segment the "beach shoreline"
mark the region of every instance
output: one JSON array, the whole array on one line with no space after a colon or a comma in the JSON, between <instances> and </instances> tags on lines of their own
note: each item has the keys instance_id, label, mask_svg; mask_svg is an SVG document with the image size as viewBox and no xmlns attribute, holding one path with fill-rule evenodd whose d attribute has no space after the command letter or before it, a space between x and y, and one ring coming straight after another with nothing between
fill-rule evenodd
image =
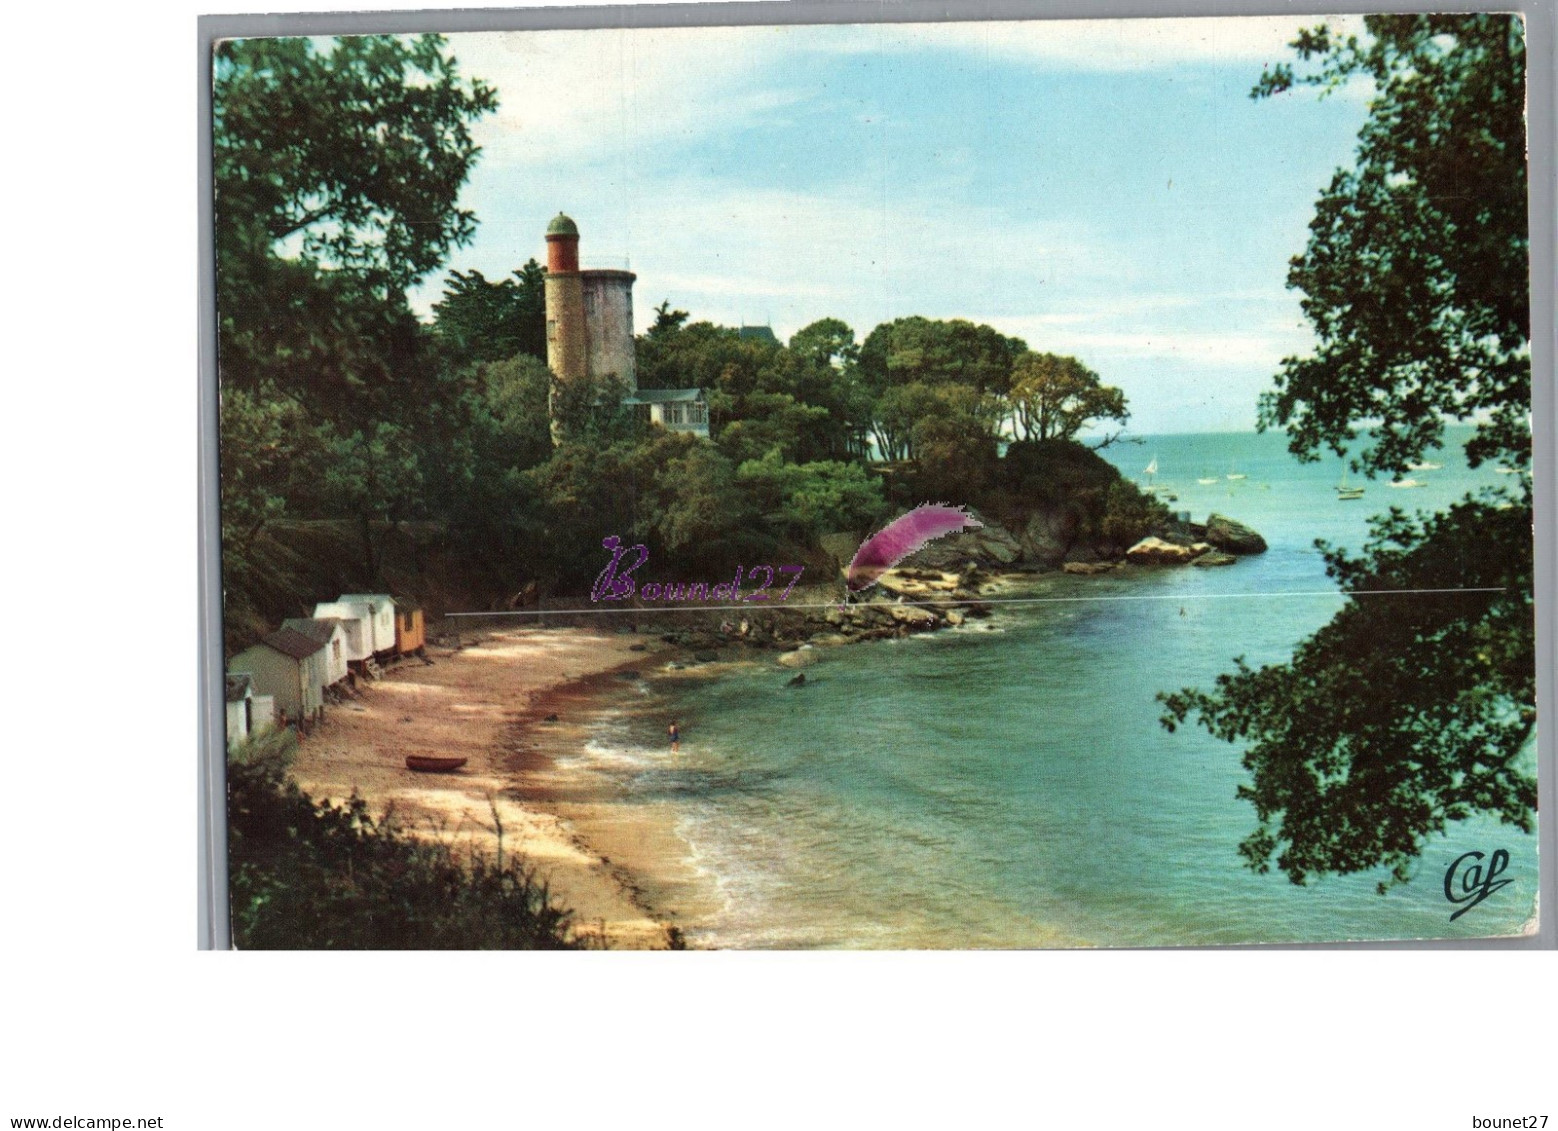
<instances>
[{"instance_id":1,"label":"beach shoreline","mask_svg":"<svg viewBox=\"0 0 1558 1131\"><path fill-rule=\"evenodd\" d=\"M724 632L718 615L640 610L646 620L598 627L575 624L511 625L499 618L450 621L427 650L431 665L409 658L388 669L383 680L359 683L357 696L330 708L325 723L300 745L291 772L296 784L317 801L343 802L355 794L414 836L445 841L466 854L520 856L572 917L575 929L613 949L660 949L682 945L726 909L719 878L698 865L695 847L677 829L682 816L673 801L625 796L620 777L606 771L590 753L594 725L642 678L658 688L716 679L755 663L793 680L808 659L849 645L957 624L937 616L850 636L840 635L837 613L824 603L783 616L783 605L762 610L770 631L775 614L788 628L746 638L732 625ZM978 596L999 600L1039 588L1033 575L1000 572L982 577ZM452 774L422 774L404 768L408 754L462 756L467 764ZM931 584L917 593L885 589L899 601L946 600ZM885 619L896 602L879 598L864 607ZM968 606L970 593L946 602Z\"/></svg>"},{"instance_id":2,"label":"beach shoreline","mask_svg":"<svg viewBox=\"0 0 1558 1131\"><path fill-rule=\"evenodd\" d=\"M384 679L361 685L357 697L329 709L325 723L300 744L290 775L316 801L342 802L356 794L376 818L384 814L413 836L443 840L462 852L522 857L571 915L576 931L597 936L611 949L664 949L673 943L675 916L663 915L647 896L644 874L666 875L656 890L675 891L682 857L673 827L657 822L653 807L617 808L599 784L570 771L569 762L587 740L578 709L606 694L615 673L670 647L647 636L574 628L469 629L454 648L429 647L430 665L409 659L388 670ZM468 759L454 774L422 774L405 769L408 754L453 755ZM589 819L597 809L612 812L610 822Z\"/></svg>"}]
</instances>

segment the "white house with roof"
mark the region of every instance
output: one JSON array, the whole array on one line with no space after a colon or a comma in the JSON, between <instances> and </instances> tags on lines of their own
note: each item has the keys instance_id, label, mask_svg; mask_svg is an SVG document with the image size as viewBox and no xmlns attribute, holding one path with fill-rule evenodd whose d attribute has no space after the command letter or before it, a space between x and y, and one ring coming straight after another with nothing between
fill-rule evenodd
<instances>
[{"instance_id":1,"label":"white house with roof","mask_svg":"<svg viewBox=\"0 0 1558 1131\"><path fill-rule=\"evenodd\" d=\"M229 750L249 737L252 729L251 709L253 694L251 677L246 673L227 674L225 678L226 728L226 743Z\"/></svg>"},{"instance_id":2,"label":"white house with roof","mask_svg":"<svg viewBox=\"0 0 1558 1131\"><path fill-rule=\"evenodd\" d=\"M290 719L314 719L322 716L324 679L327 671L324 645L293 629L282 628L263 637L261 641L233 657L228 664L229 673L249 675L254 695L271 696L276 707Z\"/></svg>"},{"instance_id":3,"label":"white house with roof","mask_svg":"<svg viewBox=\"0 0 1558 1131\"><path fill-rule=\"evenodd\" d=\"M274 701L272 696L255 694L252 676L248 673L229 673L225 677L226 724L227 746L229 750L246 739L269 728L274 723Z\"/></svg>"},{"instance_id":4,"label":"white house with roof","mask_svg":"<svg viewBox=\"0 0 1558 1131\"><path fill-rule=\"evenodd\" d=\"M395 602L389 594L342 594L336 600L341 603L364 604L369 607L372 638L372 652L381 656L393 653L395 649Z\"/></svg>"},{"instance_id":5,"label":"white house with roof","mask_svg":"<svg viewBox=\"0 0 1558 1131\"><path fill-rule=\"evenodd\" d=\"M647 406L650 422L672 431L684 431L707 437L709 433L708 403L701 388L666 390L640 390L622 400L624 405Z\"/></svg>"},{"instance_id":6,"label":"white house with roof","mask_svg":"<svg viewBox=\"0 0 1558 1131\"><path fill-rule=\"evenodd\" d=\"M345 634L345 651L347 663L361 663L372 657L374 650L373 613L367 602L336 601L316 603L312 619L338 619Z\"/></svg>"},{"instance_id":7,"label":"white house with roof","mask_svg":"<svg viewBox=\"0 0 1558 1131\"><path fill-rule=\"evenodd\" d=\"M299 632L317 641L325 650L325 665L324 686L331 686L347 677L349 671L347 655L347 632L340 618L333 617L291 618L283 621L281 627Z\"/></svg>"}]
</instances>

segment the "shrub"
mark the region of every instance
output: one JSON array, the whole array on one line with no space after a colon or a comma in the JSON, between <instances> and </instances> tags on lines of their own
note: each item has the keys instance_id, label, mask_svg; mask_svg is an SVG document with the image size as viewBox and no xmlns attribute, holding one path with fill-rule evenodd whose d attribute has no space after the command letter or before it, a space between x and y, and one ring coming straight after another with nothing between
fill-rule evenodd
<instances>
[{"instance_id":1,"label":"shrub","mask_svg":"<svg viewBox=\"0 0 1558 1131\"><path fill-rule=\"evenodd\" d=\"M495 860L478 855L463 863L449 844L412 839L387 817L374 821L360 797L341 805L317 804L287 778L281 756L231 761L228 772L231 919L234 944L241 949L571 949L596 941L575 934L569 912L555 905L548 890L520 860L503 857L501 847Z\"/></svg>"}]
</instances>

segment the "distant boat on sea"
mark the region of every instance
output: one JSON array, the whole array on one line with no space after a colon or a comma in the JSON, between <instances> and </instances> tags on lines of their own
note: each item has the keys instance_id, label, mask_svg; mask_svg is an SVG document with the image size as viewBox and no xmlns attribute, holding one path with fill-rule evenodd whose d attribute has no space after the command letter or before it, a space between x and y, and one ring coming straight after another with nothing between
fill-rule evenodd
<instances>
[{"instance_id":1,"label":"distant boat on sea","mask_svg":"<svg viewBox=\"0 0 1558 1131\"><path fill-rule=\"evenodd\" d=\"M1229 480L1243 480L1247 479L1247 474L1236 472L1236 466L1231 460L1230 465L1230 471L1226 477Z\"/></svg>"},{"instance_id":2,"label":"distant boat on sea","mask_svg":"<svg viewBox=\"0 0 1558 1131\"><path fill-rule=\"evenodd\" d=\"M1350 501L1362 498L1365 492L1365 488L1361 486L1349 486L1347 479L1347 471L1344 467L1340 481L1336 488L1338 501Z\"/></svg>"},{"instance_id":3,"label":"distant boat on sea","mask_svg":"<svg viewBox=\"0 0 1558 1131\"><path fill-rule=\"evenodd\" d=\"M1426 486L1426 482L1410 478L1398 479L1391 482L1389 486L1393 488L1420 488Z\"/></svg>"},{"instance_id":4,"label":"distant boat on sea","mask_svg":"<svg viewBox=\"0 0 1558 1131\"><path fill-rule=\"evenodd\" d=\"M1219 482L1219 478L1214 475L1205 475L1197 478L1197 483L1204 486L1213 485Z\"/></svg>"},{"instance_id":5,"label":"distant boat on sea","mask_svg":"<svg viewBox=\"0 0 1558 1131\"><path fill-rule=\"evenodd\" d=\"M1411 471L1424 471L1441 470L1443 465L1439 463L1427 461L1408 463L1407 469Z\"/></svg>"},{"instance_id":6,"label":"distant boat on sea","mask_svg":"<svg viewBox=\"0 0 1558 1131\"><path fill-rule=\"evenodd\" d=\"M1502 466L1498 466L1494 469L1496 473L1507 475L1520 474L1518 469Z\"/></svg>"}]
</instances>

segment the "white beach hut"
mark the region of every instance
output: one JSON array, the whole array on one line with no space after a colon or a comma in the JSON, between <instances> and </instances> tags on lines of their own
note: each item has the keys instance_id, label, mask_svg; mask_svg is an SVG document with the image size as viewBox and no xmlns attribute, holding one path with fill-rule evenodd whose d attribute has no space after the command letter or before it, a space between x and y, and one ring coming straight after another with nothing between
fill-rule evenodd
<instances>
[{"instance_id":1,"label":"white beach hut","mask_svg":"<svg viewBox=\"0 0 1558 1131\"><path fill-rule=\"evenodd\" d=\"M299 632L319 642L325 651L325 686L331 686L348 676L347 632L340 618L332 617L292 618L283 621L281 627Z\"/></svg>"},{"instance_id":2,"label":"white beach hut","mask_svg":"<svg viewBox=\"0 0 1558 1131\"><path fill-rule=\"evenodd\" d=\"M338 619L345 633L345 648L346 658L349 663L361 663L372 657L375 651L371 610L366 602L337 602L321 602L314 607L313 619Z\"/></svg>"},{"instance_id":3,"label":"white beach hut","mask_svg":"<svg viewBox=\"0 0 1558 1131\"><path fill-rule=\"evenodd\" d=\"M340 603L366 604L370 610L372 631L372 651L381 658L392 654L395 650L395 602L389 594L342 594L337 599Z\"/></svg>"},{"instance_id":4,"label":"white beach hut","mask_svg":"<svg viewBox=\"0 0 1558 1131\"><path fill-rule=\"evenodd\" d=\"M289 719L315 719L323 715L323 692L326 663L324 647L312 638L294 630L282 628L264 637L261 641L233 657L227 666L230 674L248 674L254 694L272 697L276 709L285 712Z\"/></svg>"},{"instance_id":5,"label":"white beach hut","mask_svg":"<svg viewBox=\"0 0 1558 1131\"><path fill-rule=\"evenodd\" d=\"M248 738L252 730L251 710L253 701L253 688L250 676L246 673L226 674L225 681L226 725L226 743L229 750Z\"/></svg>"}]
</instances>

